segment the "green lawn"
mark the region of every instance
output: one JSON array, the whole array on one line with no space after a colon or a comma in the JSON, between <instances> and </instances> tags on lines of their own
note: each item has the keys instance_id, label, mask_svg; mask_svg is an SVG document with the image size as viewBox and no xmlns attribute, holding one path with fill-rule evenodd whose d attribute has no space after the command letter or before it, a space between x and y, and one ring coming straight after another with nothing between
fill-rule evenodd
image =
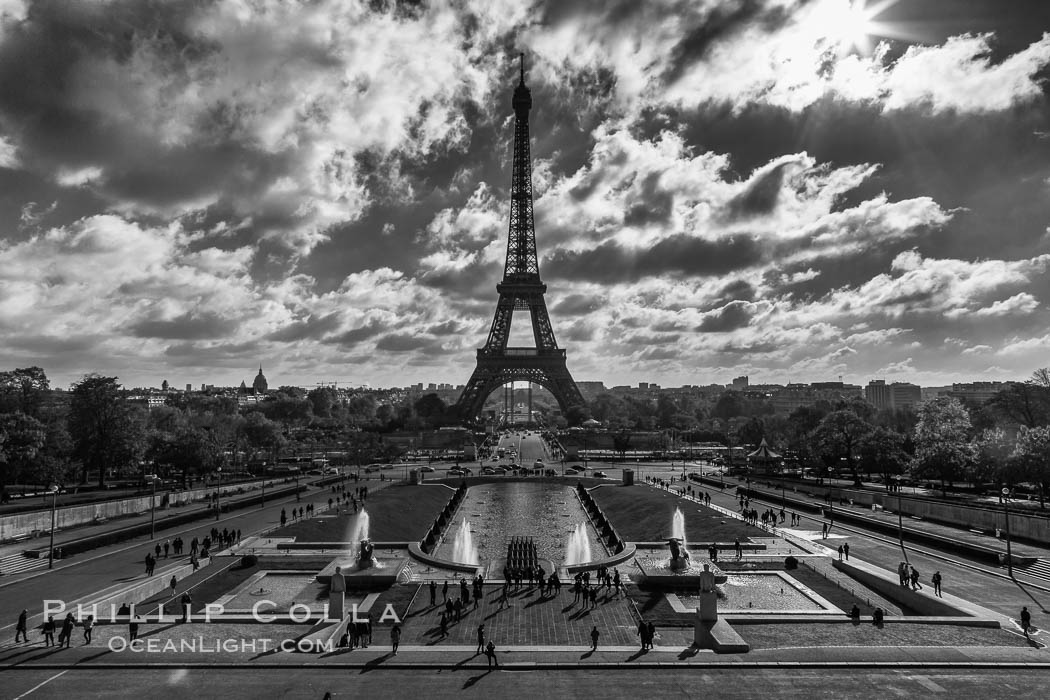
<instances>
[{"instance_id":1,"label":"green lawn","mask_svg":"<svg viewBox=\"0 0 1050 700\"><path fill-rule=\"evenodd\" d=\"M421 540L454 493L451 489L435 485L416 486L412 485L395 485L373 492L367 499L365 509L369 515L369 533L371 540L379 542L409 542ZM337 518L322 517L306 518L304 522L297 522L275 531L273 535L277 537L294 537L301 542L344 542L355 514L345 508Z\"/></svg>"},{"instance_id":2,"label":"green lawn","mask_svg":"<svg viewBox=\"0 0 1050 700\"><path fill-rule=\"evenodd\" d=\"M671 535L672 519L676 507L681 509L684 515L687 541L732 543L738 537L742 542L752 536L760 537L769 535L762 530L668 492L642 485L627 486L604 486L589 491L622 539L629 542L649 542L665 540Z\"/></svg>"}]
</instances>

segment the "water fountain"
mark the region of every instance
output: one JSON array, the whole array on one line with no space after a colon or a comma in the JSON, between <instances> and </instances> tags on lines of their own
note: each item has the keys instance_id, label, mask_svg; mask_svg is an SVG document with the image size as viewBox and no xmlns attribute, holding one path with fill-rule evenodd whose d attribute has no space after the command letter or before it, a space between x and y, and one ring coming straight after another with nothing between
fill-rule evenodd
<instances>
[{"instance_id":1,"label":"water fountain","mask_svg":"<svg viewBox=\"0 0 1050 700\"><path fill-rule=\"evenodd\" d=\"M590 561L592 557L591 550L590 540L587 528L585 524L581 523L576 525L574 531L569 535L566 547L566 552L565 565L568 566L579 564Z\"/></svg>"},{"instance_id":2,"label":"water fountain","mask_svg":"<svg viewBox=\"0 0 1050 700\"><path fill-rule=\"evenodd\" d=\"M667 539L670 557L665 559L652 557L637 556L635 562L650 583L678 586L688 586L699 585L700 576L706 561L718 584L726 583L726 575L714 563L704 559L691 559L686 547L685 517L680 508L676 508L672 516L671 536Z\"/></svg>"},{"instance_id":3,"label":"water fountain","mask_svg":"<svg viewBox=\"0 0 1050 700\"><path fill-rule=\"evenodd\" d=\"M480 559L477 548L474 544L469 521L464 517L460 528L456 535L453 546L453 561L467 564L476 565L480 564Z\"/></svg>"},{"instance_id":4,"label":"water fountain","mask_svg":"<svg viewBox=\"0 0 1050 700\"><path fill-rule=\"evenodd\" d=\"M679 508L676 508L672 518L672 535L668 542L671 554L671 558L669 564L671 569L683 569L688 567L689 563L689 556L686 545L685 520L684 515Z\"/></svg>"},{"instance_id":5,"label":"water fountain","mask_svg":"<svg viewBox=\"0 0 1050 700\"><path fill-rule=\"evenodd\" d=\"M370 517L366 509L362 508L351 520L349 524L347 535L344 541L354 543L369 539Z\"/></svg>"}]
</instances>

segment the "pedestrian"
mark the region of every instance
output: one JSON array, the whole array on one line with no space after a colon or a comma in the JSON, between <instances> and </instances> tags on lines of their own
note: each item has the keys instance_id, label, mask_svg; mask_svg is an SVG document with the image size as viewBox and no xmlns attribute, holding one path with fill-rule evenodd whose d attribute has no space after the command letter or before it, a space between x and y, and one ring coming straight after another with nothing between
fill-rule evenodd
<instances>
[{"instance_id":1,"label":"pedestrian","mask_svg":"<svg viewBox=\"0 0 1050 700\"><path fill-rule=\"evenodd\" d=\"M838 550L837 548L838 554L838 559L840 562L843 561L844 548L843 545L839 545Z\"/></svg>"},{"instance_id":2,"label":"pedestrian","mask_svg":"<svg viewBox=\"0 0 1050 700\"><path fill-rule=\"evenodd\" d=\"M943 597L941 593L941 587L942 577L940 572L936 571L932 577L932 581L934 588L935 595L939 597Z\"/></svg>"},{"instance_id":3,"label":"pedestrian","mask_svg":"<svg viewBox=\"0 0 1050 700\"><path fill-rule=\"evenodd\" d=\"M145 557L145 573L147 576L151 574L150 568L151 570L151 556L149 552Z\"/></svg>"},{"instance_id":4,"label":"pedestrian","mask_svg":"<svg viewBox=\"0 0 1050 700\"><path fill-rule=\"evenodd\" d=\"M844 552L846 562L847 561L849 561L849 550L850 548L848 543L844 543L842 547Z\"/></svg>"},{"instance_id":5,"label":"pedestrian","mask_svg":"<svg viewBox=\"0 0 1050 700\"><path fill-rule=\"evenodd\" d=\"M647 631L647 626L645 620L640 620L638 626L637 633L639 637L642 651L647 649L647 643L646 639Z\"/></svg>"},{"instance_id":6,"label":"pedestrian","mask_svg":"<svg viewBox=\"0 0 1050 700\"><path fill-rule=\"evenodd\" d=\"M440 618L440 628L441 636L443 637L447 636L448 626L448 618L444 610L443 612L442 610Z\"/></svg>"},{"instance_id":7,"label":"pedestrian","mask_svg":"<svg viewBox=\"0 0 1050 700\"><path fill-rule=\"evenodd\" d=\"M174 597L176 589L177 583L176 575L172 575L172 576L169 582L169 586L171 590L171 597Z\"/></svg>"},{"instance_id":8,"label":"pedestrian","mask_svg":"<svg viewBox=\"0 0 1050 700\"><path fill-rule=\"evenodd\" d=\"M397 653L399 644L401 636L401 626L395 623L390 632L391 637L392 651L395 656Z\"/></svg>"},{"instance_id":9,"label":"pedestrian","mask_svg":"<svg viewBox=\"0 0 1050 700\"><path fill-rule=\"evenodd\" d=\"M282 509L280 515L280 523L283 528L286 525L287 521L287 515L285 509Z\"/></svg>"},{"instance_id":10,"label":"pedestrian","mask_svg":"<svg viewBox=\"0 0 1050 700\"><path fill-rule=\"evenodd\" d=\"M485 648L485 642L484 623L478 625L477 630L477 647L475 652L475 656L482 653Z\"/></svg>"},{"instance_id":11,"label":"pedestrian","mask_svg":"<svg viewBox=\"0 0 1050 700\"><path fill-rule=\"evenodd\" d=\"M159 559L161 555L161 545L158 541L155 546L154 551L154 557L155 559Z\"/></svg>"},{"instance_id":12,"label":"pedestrian","mask_svg":"<svg viewBox=\"0 0 1050 700\"><path fill-rule=\"evenodd\" d=\"M592 651L596 651L597 649L599 637L599 632L596 626L593 626L590 635L592 643Z\"/></svg>"},{"instance_id":13,"label":"pedestrian","mask_svg":"<svg viewBox=\"0 0 1050 700\"><path fill-rule=\"evenodd\" d=\"M1023 606L1020 615L1021 627L1026 639L1030 639L1029 634L1029 629L1031 625L1031 614L1026 606Z\"/></svg>"},{"instance_id":14,"label":"pedestrian","mask_svg":"<svg viewBox=\"0 0 1050 700\"><path fill-rule=\"evenodd\" d=\"M94 624L94 615L89 615L83 624L85 644L91 643Z\"/></svg>"},{"instance_id":15,"label":"pedestrian","mask_svg":"<svg viewBox=\"0 0 1050 700\"><path fill-rule=\"evenodd\" d=\"M651 649L653 648L653 644L655 637L656 632L654 623L652 621L648 621L646 627L646 640L648 648Z\"/></svg>"},{"instance_id":16,"label":"pedestrian","mask_svg":"<svg viewBox=\"0 0 1050 700\"><path fill-rule=\"evenodd\" d=\"M47 621L44 622L43 627L43 631L45 642L45 646L49 647L54 645L54 634L56 625L53 616L49 615Z\"/></svg>"},{"instance_id":17,"label":"pedestrian","mask_svg":"<svg viewBox=\"0 0 1050 700\"><path fill-rule=\"evenodd\" d=\"M171 545L170 540L166 540L163 544L164 553L164 557L167 558L169 557L169 553L170 547Z\"/></svg>"},{"instance_id":18,"label":"pedestrian","mask_svg":"<svg viewBox=\"0 0 1050 700\"><path fill-rule=\"evenodd\" d=\"M912 590L920 590L923 588L919 582L920 575L918 570L912 565L910 575Z\"/></svg>"},{"instance_id":19,"label":"pedestrian","mask_svg":"<svg viewBox=\"0 0 1050 700\"><path fill-rule=\"evenodd\" d=\"M881 627L883 623L884 617L884 610L880 607L876 607L873 612L872 617L872 621L873 625L877 627Z\"/></svg>"},{"instance_id":20,"label":"pedestrian","mask_svg":"<svg viewBox=\"0 0 1050 700\"><path fill-rule=\"evenodd\" d=\"M129 618L129 630L128 628L129 635L128 640L133 641L137 639L139 624L138 620L139 619L132 615Z\"/></svg>"},{"instance_id":21,"label":"pedestrian","mask_svg":"<svg viewBox=\"0 0 1050 700\"><path fill-rule=\"evenodd\" d=\"M736 555L737 559L742 559L742 547L739 539L735 539L734 546L736 551Z\"/></svg>"},{"instance_id":22,"label":"pedestrian","mask_svg":"<svg viewBox=\"0 0 1050 700\"><path fill-rule=\"evenodd\" d=\"M494 643L490 640L486 645L485 652L488 662L488 669L492 669L494 667L498 668L499 665L496 656Z\"/></svg>"},{"instance_id":23,"label":"pedestrian","mask_svg":"<svg viewBox=\"0 0 1050 700\"><path fill-rule=\"evenodd\" d=\"M828 530L828 526L826 523L822 524L822 539L827 539Z\"/></svg>"},{"instance_id":24,"label":"pedestrian","mask_svg":"<svg viewBox=\"0 0 1050 700\"><path fill-rule=\"evenodd\" d=\"M192 571L198 571L200 564L196 552L192 552L190 560L192 565Z\"/></svg>"},{"instance_id":25,"label":"pedestrian","mask_svg":"<svg viewBox=\"0 0 1050 700\"><path fill-rule=\"evenodd\" d=\"M443 602L447 601L448 597L448 592L449 586L447 578L443 583L442 590Z\"/></svg>"},{"instance_id":26,"label":"pedestrian","mask_svg":"<svg viewBox=\"0 0 1050 700\"><path fill-rule=\"evenodd\" d=\"M16 626L16 632L15 643L20 642L20 634L24 643L28 643L27 622L28 613L27 609L23 609L18 618Z\"/></svg>"},{"instance_id":27,"label":"pedestrian","mask_svg":"<svg viewBox=\"0 0 1050 700\"><path fill-rule=\"evenodd\" d=\"M67 615L63 622L62 630L60 634L59 645L61 647L64 640L66 648L69 648L71 641L71 635L75 625L75 620L72 613L67 613Z\"/></svg>"},{"instance_id":28,"label":"pedestrian","mask_svg":"<svg viewBox=\"0 0 1050 700\"><path fill-rule=\"evenodd\" d=\"M192 603L192 599L187 590L182 595L180 599L180 606L183 612L182 623L187 623Z\"/></svg>"},{"instance_id":29,"label":"pedestrian","mask_svg":"<svg viewBox=\"0 0 1050 700\"><path fill-rule=\"evenodd\" d=\"M435 581L431 580L429 584L430 606L433 607L436 605L436 598L437 586Z\"/></svg>"}]
</instances>

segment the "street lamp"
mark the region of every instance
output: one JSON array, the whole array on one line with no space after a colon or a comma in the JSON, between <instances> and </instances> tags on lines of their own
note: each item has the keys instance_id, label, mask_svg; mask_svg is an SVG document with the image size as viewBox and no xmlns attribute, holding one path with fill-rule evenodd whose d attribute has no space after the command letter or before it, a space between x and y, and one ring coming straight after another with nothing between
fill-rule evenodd
<instances>
[{"instance_id":1,"label":"street lamp","mask_svg":"<svg viewBox=\"0 0 1050 700\"><path fill-rule=\"evenodd\" d=\"M57 497L59 490L59 486L56 484L51 486L49 490L52 494L53 499L51 513L51 526L50 533L49 556L49 563L48 568L53 569L54 553L54 537L57 501Z\"/></svg>"},{"instance_id":2,"label":"street lamp","mask_svg":"<svg viewBox=\"0 0 1050 700\"><path fill-rule=\"evenodd\" d=\"M217 467L218 484L216 492L215 507L215 519L219 521L221 510L221 467Z\"/></svg>"},{"instance_id":3,"label":"street lamp","mask_svg":"<svg viewBox=\"0 0 1050 700\"><path fill-rule=\"evenodd\" d=\"M1009 488L1004 487L1001 492L1003 499L1005 523L1006 539L1006 546L1007 550L1006 557L1008 574L1011 579L1013 578L1012 567L1011 544L1008 503L1011 492Z\"/></svg>"},{"instance_id":4,"label":"street lamp","mask_svg":"<svg viewBox=\"0 0 1050 700\"><path fill-rule=\"evenodd\" d=\"M151 542L155 537L155 510L156 506L155 501L157 479L154 477L151 481L152 488L151 499Z\"/></svg>"},{"instance_id":5,"label":"street lamp","mask_svg":"<svg viewBox=\"0 0 1050 700\"><path fill-rule=\"evenodd\" d=\"M898 517L898 522L899 544L905 561L907 562L908 559L904 545L903 538L902 504L900 481L900 476L895 477L897 484L898 505L897 509Z\"/></svg>"},{"instance_id":6,"label":"street lamp","mask_svg":"<svg viewBox=\"0 0 1050 700\"><path fill-rule=\"evenodd\" d=\"M297 465L295 474L296 484L296 501L299 502L300 500L299 484L299 480L300 472Z\"/></svg>"}]
</instances>

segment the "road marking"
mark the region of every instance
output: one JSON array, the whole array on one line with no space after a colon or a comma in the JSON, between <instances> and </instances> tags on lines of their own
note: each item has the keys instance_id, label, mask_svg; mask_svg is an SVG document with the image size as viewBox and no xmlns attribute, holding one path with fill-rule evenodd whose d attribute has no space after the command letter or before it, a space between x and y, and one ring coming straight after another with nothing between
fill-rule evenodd
<instances>
[{"instance_id":1,"label":"road marking","mask_svg":"<svg viewBox=\"0 0 1050 700\"><path fill-rule=\"evenodd\" d=\"M938 692L940 693L947 692L945 688L941 686L926 676L910 676L911 679L917 682L925 688L933 692Z\"/></svg>"},{"instance_id":2,"label":"road marking","mask_svg":"<svg viewBox=\"0 0 1050 700\"><path fill-rule=\"evenodd\" d=\"M21 700L43 686L65 674L72 669L66 669L45 680L24 693L13 699L14 700Z\"/></svg>"}]
</instances>

